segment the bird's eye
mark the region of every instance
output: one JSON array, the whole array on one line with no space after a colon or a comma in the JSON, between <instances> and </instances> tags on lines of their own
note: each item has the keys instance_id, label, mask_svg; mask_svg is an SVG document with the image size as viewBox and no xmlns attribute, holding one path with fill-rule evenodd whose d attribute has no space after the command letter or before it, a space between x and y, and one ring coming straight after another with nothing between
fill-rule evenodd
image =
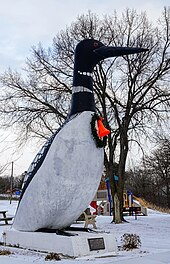
<instances>
[{"instance_id":1,"label":"bird's eye","mask_svg":"<svg viewBox=\"0 0 170 264\"><path fill-rule=\"evenodd\" d=\"M94 44L93 44L95 48L98 47L98 42L94 42Z\"/></svg>"}]
</instances>

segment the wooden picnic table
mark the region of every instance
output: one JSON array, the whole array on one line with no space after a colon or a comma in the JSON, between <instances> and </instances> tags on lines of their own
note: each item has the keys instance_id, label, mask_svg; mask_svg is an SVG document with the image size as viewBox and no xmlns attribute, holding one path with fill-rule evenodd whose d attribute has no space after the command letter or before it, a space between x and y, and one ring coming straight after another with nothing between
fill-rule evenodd
<instances>
[{"instance_id":1,"label":"wooden picnic table","mask_svg":"<svg viewBox=\"0 0 170 264\"><path fill-rule=\"evenodd\" d=\"M4 221L6 225L7 224L8 225L9 224L8 221L12 221L13 217L9 217L6 215L7 211L5 210L1 211L0 212L0 221ZM2 215L2 216L1 217L1 215Z\"/></svg>"}]
</instances>

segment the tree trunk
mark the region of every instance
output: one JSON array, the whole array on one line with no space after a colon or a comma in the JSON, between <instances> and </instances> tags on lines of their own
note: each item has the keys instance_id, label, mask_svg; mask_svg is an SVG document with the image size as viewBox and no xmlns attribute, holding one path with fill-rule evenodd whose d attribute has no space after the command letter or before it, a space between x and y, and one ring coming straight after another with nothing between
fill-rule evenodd
<instances>
[{"instance_id":1,"label":"tree trunk","mask_svg":"<svg viewBox=\"0 0 170 264\"><path fill-rule=\"evenodd\" d=\"M112 200L112 202L113 222L118 223L122 223L123 220L124 222L123 213L123 197L125 177L125 166L127 157L128 149L128 140L126 124L121 127L120 140L120 149L119 164L114 163L112 158L108 161L110 162L105 162L106 170L107 177L109 177L110 183L111 192ZM115 181L114 176L115 175L119 176L118 177L118 181Z\"/></svg>"},{"instance_id":2,"label":"tree trunk","mask_svg":"<svg viewBox=\"0 0 170 264\"><path fill-rule=\"evenodd\" d=\"M121 207L120 206L120 202L118 196L117 192L116 194L115 192L114 199L114 220L115 224L121 223L122 221L121 217L121 213L120 209Z\"/></svg>"},{"instance_id":3,"label":"tree trunk","mask_svg":"<svg viewBox=\"0 0 170 264\"><path fill-rule=\"evenodd\" d=\"M124 190L125 176L125 167L127 158L128 148L128 142L127 131L126 127L122 127L122 130L120 134L120 154L119 158L118 173L119 180L118 181L117 190L119 202L119 209L120 219L118 218L117 220L115 217L115 222L117 222L119 223L123 221L124 221L123 212L123 194ZM120 220L121 218L121 221Z\"/></svg>"},{"instance_id":4,"label":"tree trunk","mask_svg":"<svg viewBox=\"0 0 170 264\"><path fill-rule=\"evenodd\" d=\"M123 219L122 217L123 215L123 190L121 182L121 179L120 179L117 184L114 180L114 175L118 175L118 171L116 170L119 168L115 168L115 165L113 164L107 168L107 172L106 173L109 178L110 182L111 193L112 199L112 204L113 222L117 223L122 223ZM119 166L117 163L117 167Z\"/></svg>"},{"instance_id":5,"label":"tree trunk","mask_svg":"<svg viewBox=\"0 0 170 264\"><path fill-rule=\"evenodd\" d=\"M167 186L167 205L169 209L170 207L170 189L168 184Z\"/></svg>"}]
</instances>

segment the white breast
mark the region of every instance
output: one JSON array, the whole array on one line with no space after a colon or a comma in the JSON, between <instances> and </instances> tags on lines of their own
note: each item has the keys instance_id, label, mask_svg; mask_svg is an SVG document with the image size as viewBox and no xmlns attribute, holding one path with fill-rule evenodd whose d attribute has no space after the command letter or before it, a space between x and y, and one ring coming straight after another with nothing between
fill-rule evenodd
<instances>
[{"instance_id":1,"label":"white breast","mask_svg":"<svg viewBox=\"0 0 170 264\"><path fill-rule=\"evenodd\" d=\"M91 134L90 124L93 112L83 112L64 126L56 136L43 163L26 190L20 203L14 222L13 227L18 230L29 231L34 231L40 228L51 228L60 229L70 225L87 207L93 198L97 190L101 177L103 169L103 149L97 148Z\"/></svg>"}]
</instances>

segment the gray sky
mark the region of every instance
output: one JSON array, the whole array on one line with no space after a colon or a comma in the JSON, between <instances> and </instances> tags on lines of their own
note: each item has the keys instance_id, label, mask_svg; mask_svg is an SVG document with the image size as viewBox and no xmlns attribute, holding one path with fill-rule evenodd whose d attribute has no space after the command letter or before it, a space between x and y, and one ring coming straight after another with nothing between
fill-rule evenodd
<instances>
[{"instance_id":1,"label":"gray sky","mask_svg":"<svg viewBox=\"0 0 170 264\"><path fill-rule=\"evenodd\" d=\"M68 26L75 21L78 15L85 14L90 10L100 16L113 13L115 8L120 13L128 7L130 8L134 8L138 11L145 11L148 13L149 17L155 20L160 16L164 6L168 6L169 0L144 0L140 1L134 0L121 0L117 1L109 0L45 0L0 0L0 62L0 72L3 71L10 66L15 69L19 69L23 67L25 59L29 56L30 52L31 46L36 45L40 42L45 46L49 46L52 42L52 40L56 33Z\"/></svg>"},{"instance_id":2,"label":"gray sky","mask_svg":"<svg viewBox=\"0 0 170 264\"><path fill-rule=\"evenodd\" d=\"M60 30L64 29L77 19L78 15L85 14L90 10L100 17L106 14L112 14L114 10L117 10L118 14L121 14L127 7L136 9L138 11L146 11L150 19L155 22L161 14L164 6L170 6L169 0L143 0L139 1L135 0L120 0L118 1L108 0L42 0L0 0L0 74L9 67L13 69L21 70L27 57L30 55L31 46L35 46L40 42L46 47L51 46L53 38ZM20 153L12 155L14 148L13 145L4 156L4 159L0 154L0 163L7 158L8 162L15 160L15 158L19 158L15 165L16 174L21 173L26 170L34 157L36 151L30 150L27 146L22 154ZM3 147L10 143L11 137L8 137L3 143ZM1 140L6 137L6 133L0 131Z\"/></svg>"}]
</instances>

